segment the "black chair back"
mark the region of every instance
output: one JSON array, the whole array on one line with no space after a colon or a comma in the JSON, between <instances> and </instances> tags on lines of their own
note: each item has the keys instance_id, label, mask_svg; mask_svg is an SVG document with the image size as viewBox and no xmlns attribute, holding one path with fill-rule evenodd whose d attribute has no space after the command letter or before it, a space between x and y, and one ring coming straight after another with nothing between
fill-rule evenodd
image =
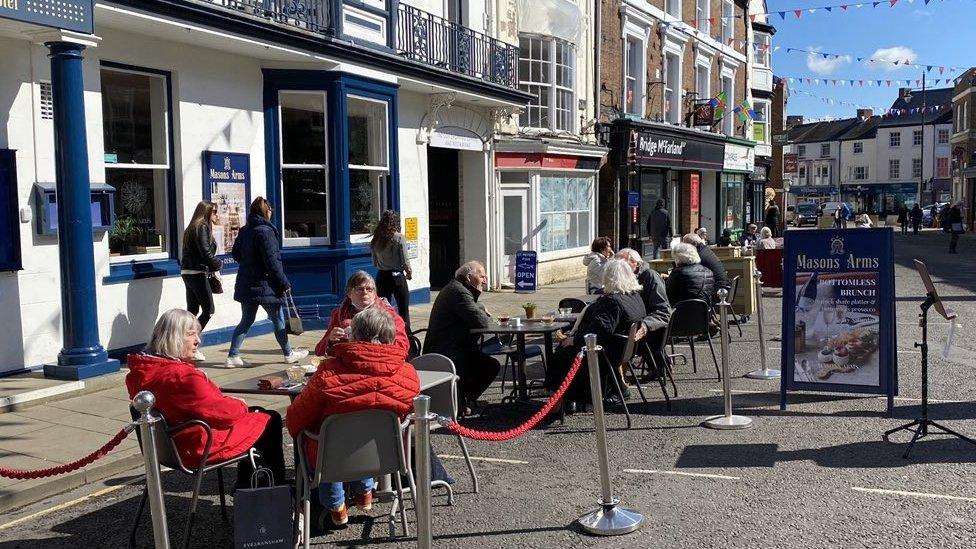
<instances>
[{"instance_id":1,"label":"black chair back","mask_svg":"<svg viewBox=\"0 0 976 549\"><path fill-rule=\"evenodd\" d=\"M671 338L695 337L701 335L708 335L708 323L711 313L710 305L702 299L691 299L681 301L673 305L673 309L669 320L668 333Z\"/></svg>"},{"instance_id":2,"label":"black chair back","mask_svg":"<svg viewBox=\"0 0 976 549\"><path fill-rule=\"evenodd\" d=\"M562 298L558 304L558 308L570 308L572 313L581 313L586 306L585 302L577 298Z\"/></svg>"},{"instance_id":3,"label":"black chair back","mask_svg":"<svg viewBox=\"0 0 976 549\"><path fill-rule=\"evenodd\" d=\"M728 297L728 301L731 305L736 299L738 287L741 275L737 275L731 279L729 293Z\"/></svg>"},{"instance_id":4,"label":"black chair back","mask_svg":"<svg viewBox=\"0 0 976 549\"><path fill-rule=\"evenodd\" d=\"M426 332L426 329L419 329L409 333L408 338L410 347L407 359L408 361L421 355L422 353L422 344L418 334Z\"/></svg>"}]
</instances>

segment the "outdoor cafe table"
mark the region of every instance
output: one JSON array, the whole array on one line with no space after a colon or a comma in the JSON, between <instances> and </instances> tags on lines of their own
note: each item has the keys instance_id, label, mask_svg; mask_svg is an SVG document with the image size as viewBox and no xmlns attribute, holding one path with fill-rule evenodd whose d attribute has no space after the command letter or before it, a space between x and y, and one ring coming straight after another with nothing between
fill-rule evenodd
<instances>
[{"instance_id":1,"label":"outdoor cafe table","mask_svg":"<svg viewBox=\"0 0 976 549\"><path fill-rule=\"evenodd\" d=\"M571 326L569 322L545 322L540 319L534 319L530 321L523 319L519 326L512 326L510 322L506 325L497 324L484 328L473 328L470 333L480 335L486 334L505 335L515 335L518 354L518 363L516 379L516 393L519 400L528 400L525 366L526 335L542 335L544 339L544 349L546 364L551 366L553 357L553 350L552 333Z\"/></svg>"},{"instance_id":2,"label":"outdoor cafe table","mask_svg":"<svg viewBox=\"0 0 976 549\"><path fill-rule=\"evenodd\" d=\"M263 389L259 388L259 380L271 376L266 375L250 378L220 386L220 390L225 393L258 395L287 396L294 400L305 386L304 384L287 388ZM450 372L420 370L416 370L420 383L421 392L450 381L454 377ZM287 372L283 371L270 375L283 377L287 381Z\"/></svg>"}]
</instances>

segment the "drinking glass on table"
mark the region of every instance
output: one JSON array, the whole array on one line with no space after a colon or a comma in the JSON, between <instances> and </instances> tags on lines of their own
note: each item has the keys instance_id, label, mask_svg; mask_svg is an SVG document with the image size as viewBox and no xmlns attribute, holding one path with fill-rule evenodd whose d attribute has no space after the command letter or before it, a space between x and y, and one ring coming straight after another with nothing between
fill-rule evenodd
<instances>
[{"instance_id":1,"label":"drinking glass on table","mask_svg":"<svg viewBox=\"0 0 976 549\"><path fill-rule=\"evenodd\" d=\"M291 366L286 370L288 378L291 383L297 383L303 381L305 377L305 368L299 364L295 364Z\"/></svg>"}]
</instances>

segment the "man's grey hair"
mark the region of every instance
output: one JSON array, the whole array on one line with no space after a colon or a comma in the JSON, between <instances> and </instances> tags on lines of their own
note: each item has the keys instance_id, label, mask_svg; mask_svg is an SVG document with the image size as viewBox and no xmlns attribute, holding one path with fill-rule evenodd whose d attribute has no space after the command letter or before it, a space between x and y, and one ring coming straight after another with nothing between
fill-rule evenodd
<instances>
[{"instance_id":1,"label":"man's grey hair","mask_svg":"<svg viewBox=\"0 0 976 549\"><path fill-rule=\"evenodd\" d=\"M145 353L178 359L184 358L184 342L187 332L195 329L199 333L200 325L195 315L183 309L172 309L163 313L155 324L151 337L145 348Z\"/></svg>"},{"instance_id":2,"label":"man's grey hair","mask_svg":"<svg viewBox=\"0 0 976 549\"><path fill-rule=\"evenodd\" d=\"M685 242L683 242L676 245L672 248L672 256L677 266L691 265L701 263L701 258L695 246Z\"/></svg>"},{"instance_id":3,"label":"man's grey hair","mask_svg":"<svg viewBox=\"0 0 976 549\"><path fill-rule=\"evenodd\" d=\"M690 233L682 236L682 243L690 244L694 246L700 245L705 243L703 239L695 233Z\"/></svg>"},{"instance_id":4,"label":"man's grey hair","mask_svg":"<svg viewBox=\"0 0 976 549\"><path fill-rule=\"evenodd\" d=\"M628 294L638 292L643 288L638 282L633 270L629 264L623 259L613 259L608 261L604 269L603 277L604 289L604 294Z\"/></svg>"},{"instance_id":5,"label":"man's grey hair","mask_svg":"<svg viewBox=\"0 0 976 549\"><path fill-rule=\"evenodd\" d=\"M455 272L455 277L460 278L465 277L475 270L478 267L484 268L483 264L480 261L474 260L463 263Z\"/></svg>"},{"instance_id":6,"label":"man's grey hair","mask_svg":"<svg viewBox=\"0 0 976 549\"><path fill-rule=\"evenodd\" d=\"M391 315L386 311L378 307L369 307L353 316L349 328L349 337L350 341L388 344L393 343L396 335L395 323Z\"/></svg>"},{"instance_id":7,"label":"man's grey hair","mask_svg":"<svg viewBox=\"0 0 976 549\"><path fill-rule=\"evenodd\" d=\"M770 228L765 226L760 230L760 234L762 238L772 238L772 232Z\"/></svg>"},{"instance_id":8,"label":"man's grey hair","mask_svg":"<svg viewBox=\"0 0 976 549\"><path fill-rule=\"evenodd\" d=\"M631 248L623 248L616 252L613 258L626 260L629 259L635 261L639 264L643 262L643 259L640 253L635 250Z\"/></svg>"}]
</instances>

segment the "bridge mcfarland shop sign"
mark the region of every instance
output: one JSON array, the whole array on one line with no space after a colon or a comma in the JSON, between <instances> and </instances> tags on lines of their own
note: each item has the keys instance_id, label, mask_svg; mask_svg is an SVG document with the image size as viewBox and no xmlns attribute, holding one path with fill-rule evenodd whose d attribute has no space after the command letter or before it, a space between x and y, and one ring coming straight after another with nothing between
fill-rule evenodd
<instances>
[{"instance_id":1,"label":"bridge mcfarland shop sign","mask_svg":"<svg viewBox=\"0 0 976 549\"><path fill-rule=\"evenodd\" d=\"M0 0L0 19L7 19L82 33L93 34L94 30L93 19L93 0Z\"/></svg>"},{"instance_id":2,"label":"bridge mcfarland shop sign","mask_svg":"<svg viewBox=\"0 0 976 549\"><path fill-rule=\"evenodd\" d=\"M897 356L895 338L894 307L893 235L891 228L805 231L787 231L784 242L783 325L781 408L786 408L787 390L802 390L851 393L887 394L890 408L897 390Z\"/></svg>"}]
</instances>

